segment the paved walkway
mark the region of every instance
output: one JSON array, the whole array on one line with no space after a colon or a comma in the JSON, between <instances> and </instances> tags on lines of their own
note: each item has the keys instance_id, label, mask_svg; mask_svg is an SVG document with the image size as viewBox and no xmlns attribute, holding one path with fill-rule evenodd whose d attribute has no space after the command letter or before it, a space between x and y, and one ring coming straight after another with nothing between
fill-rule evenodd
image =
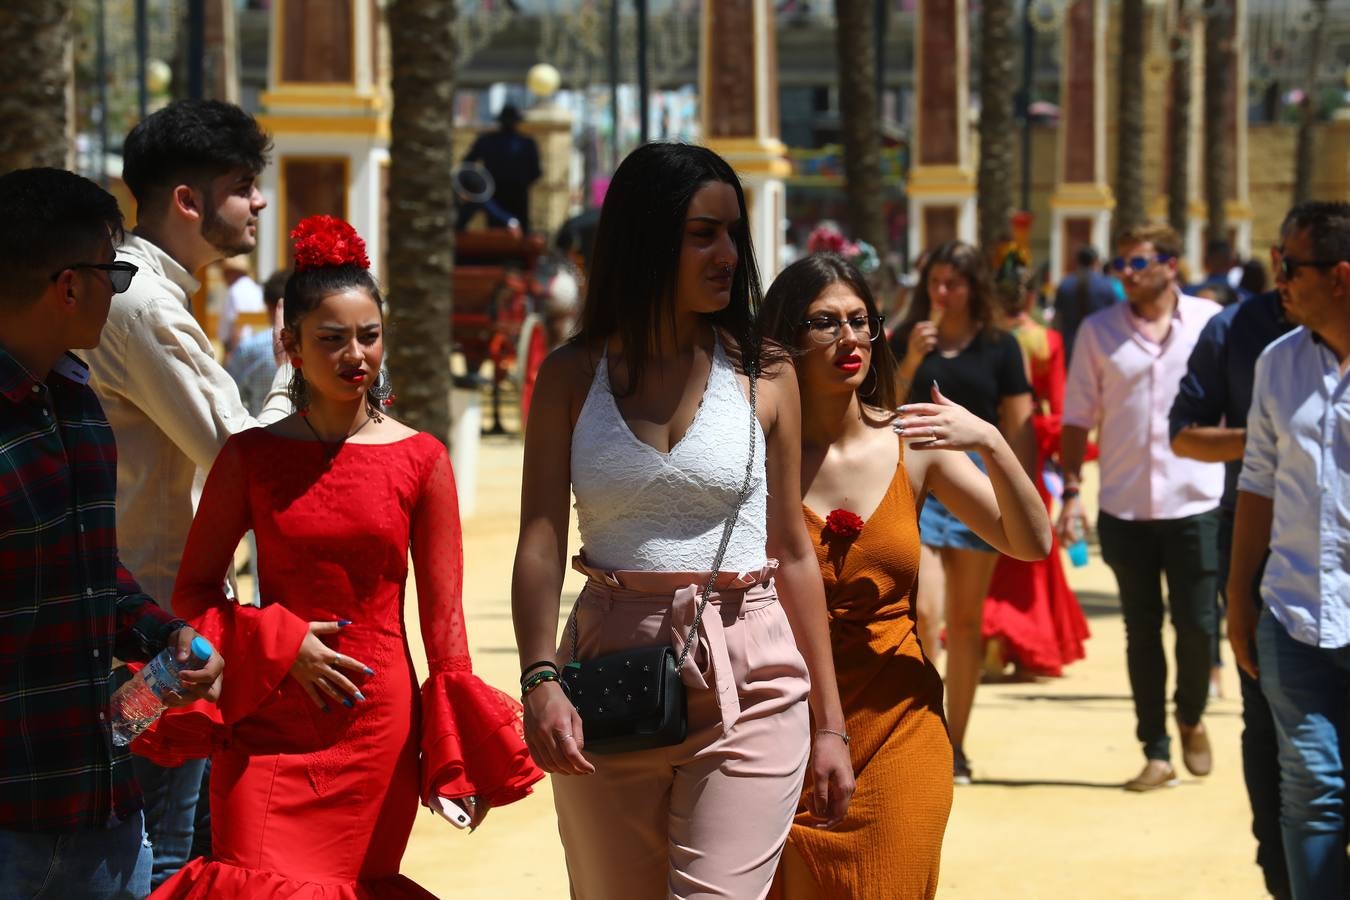
<instances>
[{"instance_id":1,"label":"paved walkway","mask_svg":"<svg viewBox=\"0 0 1350 900\"><path fill-rule=\"evenodd\" d=\"M1094 629L1086 660L1070 668L1065 678L1035 684L981 686L968 743L978 781L957 791L945 844L941 897L982 898L1262 898L1239 759L1240 705L1233 667L1226 669L1225 698L1214 702L1207 717L1215 749L1215 773L1205 780L1185 778L1177 788L1148 795L1127 794L1118 787L1141 766L1124 666L1123 632L1110 573L1094 553L1092 564L1069 575ZM427 811L419 816L402 871L441 897L560 900L568 896L563 857L555 826L551 794L546 781L525 801L494 811L477 834L460 833ZM486 680L514 694L517 668L510 618L509 591L519 505L520 442L500 438L484 440L479 456L478 513L465 523L466 577L465 604L476 669ZM569 572L563 611L582 584L579 577Z\"/></svg>"}]
</instances>

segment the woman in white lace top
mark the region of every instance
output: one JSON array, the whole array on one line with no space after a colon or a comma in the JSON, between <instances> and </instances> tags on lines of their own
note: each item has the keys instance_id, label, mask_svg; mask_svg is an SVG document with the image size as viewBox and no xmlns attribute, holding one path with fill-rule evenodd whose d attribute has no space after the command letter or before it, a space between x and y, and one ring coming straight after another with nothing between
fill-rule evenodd
<instances>
[{"instance_id":1,"label":"woman in white lace top","mask_svg":"<svg viewBox=\"0 0 1350 900\"><path fill-rule=\"evenodd\" d=\"M573 895L595 900L674 897L765 897L805 778L809 777L812 813L825 828L842 820L854 785L827 633L821 577L800 513L800 412L795 372L786 357L761 346L751 323L760 295L742 188L728 163L702 147L652 143L633 152L616 171L604 203L579 333L543 364L527 427L520 535L513 578L513 612L522 668L527 743L536 762L551 774ZM572 612L577 660L668 641L680 649L743 485L747 485L694 648L680 673L688 691L688 735L677 744L617 754L587 753L584 721L553 674L574 656L570 633L557 645L559 599L567 553L569 495L574 493L583 547L573 563L589 580Z\"/></svg>"}]
</instances>

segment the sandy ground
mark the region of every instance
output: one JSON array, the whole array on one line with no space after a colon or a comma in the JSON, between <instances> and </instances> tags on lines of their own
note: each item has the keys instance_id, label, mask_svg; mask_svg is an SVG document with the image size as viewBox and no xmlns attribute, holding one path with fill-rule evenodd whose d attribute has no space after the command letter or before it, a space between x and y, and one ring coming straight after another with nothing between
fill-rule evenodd
<instances>
[{"instance_id":1,"label":"sandy ground","mask_svg":"<svg viewBox=\"0 0 1350 900\"><path fill-rule=\"evenodd\" d=\"M1224 698L1214 701L1207 716L1216 757L1214 774L1202 780L1184 776L1180 787L1146 795L1126 794L1119 786L1142 766L1124 664L1124 641L1113 579L1095 551L1090 565L1068 574L1093 627L1086 660L1071 667L1064 678L1031 684L982 685L967 746L974 764L976 784L958 788L945 843L940 896L968 898L1262 898L1239 756L1240 705L1232 664L1225 669ZM479 897L549 900L568 897L564 860L556 829L551 793L546 780L524 801L495 811L474 835L458 831L427 811L418 817L402 871L442 898ZM520 443L506 438L488 438L479 452L479 512L465 523L465 606L476 671L492 684L514 694L518 670L510 619L509 588L519 505ZM581 587L581 577L569 572L563 610ZM419 643L413 657L424 662Z\"/></svg>"}]
</instances>

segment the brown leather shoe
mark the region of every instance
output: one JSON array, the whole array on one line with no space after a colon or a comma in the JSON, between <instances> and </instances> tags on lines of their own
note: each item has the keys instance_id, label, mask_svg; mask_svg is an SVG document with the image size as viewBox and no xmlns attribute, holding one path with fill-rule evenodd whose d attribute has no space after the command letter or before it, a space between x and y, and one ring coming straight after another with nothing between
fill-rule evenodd
<instances>
[{"instance_id":1,"label":"brown leather shoe","mask_svg":"<svg viewBox=\"0 0 1350 900\"><path fill-rule=\"evenodd\" d=\"M1124 789L1133 792L1148 792L1161 788L1177 786L1178 782L1174 768L1169 762L1160 760L1148 760L1142 771L1133 779L1125 783Z\"/></svg>"},{"instance_id":2,"label":"brown leather shoe","mask_svg":"<svg viewBox=\"0 0 1350 900\"><path fill-rule=\"evenodd\" d=\"M1193 726L1187 726L1178 719L1177 723L1182 745L1182 759L1187 770L1193 775L1200 777L1209 775L1212 770L1212 752L1206 729L1202 721Z\"/></svg>"}]
</instances>

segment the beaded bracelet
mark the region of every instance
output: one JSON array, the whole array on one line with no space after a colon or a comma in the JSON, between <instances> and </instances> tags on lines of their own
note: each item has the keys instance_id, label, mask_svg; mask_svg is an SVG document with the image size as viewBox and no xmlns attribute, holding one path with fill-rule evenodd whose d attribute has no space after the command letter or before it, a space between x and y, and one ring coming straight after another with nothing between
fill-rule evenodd
<instances>
[{"instance_id":1,"label":"beaded bracelet","mask_svg":"<svg viewBox=\"0 0 1350 900\"><path fill-rule=\"evenodd\" d=\"M559 672L558 667L554 661L550 660L540 660L524 668L521 672L520 680L522 687L532 671L545 667L550 669L555 673Z\"/></svg>"},{"instance_id":2,"label":"beaded bracelet","mask_svg":"<svg viewBox=\"0 0 1350 900\"><path fill-rule=\"evenodd\" d=\"M555 682L561 684L561 678L557 672L545 670L537 672L525 681L522 685L522 698L526 696L542 684L548 682Z\"/></svg>"},{"instance_id":3,"label":"beaded bracelet","mask_svg":"<svg viewBox=\"0 0 1350 900\"><path fill-rule=\"evenodd\" d=\"M822 734L820 733L834 735L840 738L847 747L851 742L850 736L847 733L824 728L816 728L816 734Z\"/></svg>"}]
</instances>

